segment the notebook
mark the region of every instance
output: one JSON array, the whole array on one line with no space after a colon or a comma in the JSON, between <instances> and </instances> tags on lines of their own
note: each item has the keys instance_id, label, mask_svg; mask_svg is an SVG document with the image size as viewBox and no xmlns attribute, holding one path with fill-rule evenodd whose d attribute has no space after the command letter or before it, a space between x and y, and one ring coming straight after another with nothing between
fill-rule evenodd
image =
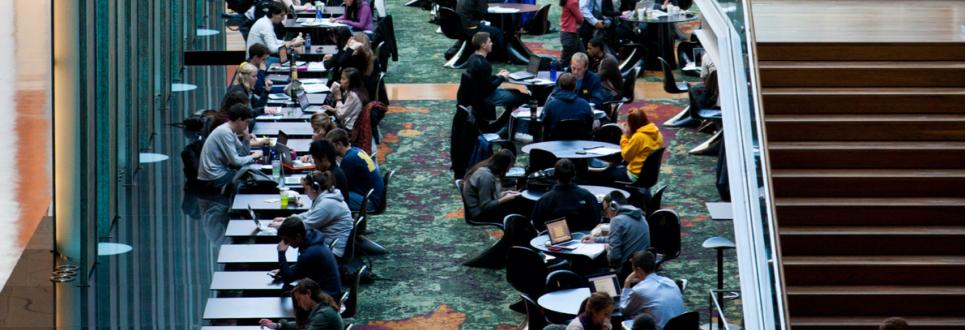
<instances>
[{"instance_id":1,"label":"notebook","mask_svg":"<svg viewBox=\"0 0 965 330\"><path fill-rule=\"evenodd\" d=\"M528 66L526 71L522 71L514 72L509 75L510 79L517 80L524 80L528 79L535 78L538 73L540 66L541 62L541 58L535 55L530 58Z\"/></svg>"},{"instance_id":2,"label":"notebook","mask_svg":"<svg viewBox=\"0 0 965 330\"><path fill-rule=\"evenodd\" d=\"M554 246L563 247L569 247L580 242L574 240L569 230L565 217L563 217L546 223L547 231L551 242Z\"/></svg>"}]
</instances>

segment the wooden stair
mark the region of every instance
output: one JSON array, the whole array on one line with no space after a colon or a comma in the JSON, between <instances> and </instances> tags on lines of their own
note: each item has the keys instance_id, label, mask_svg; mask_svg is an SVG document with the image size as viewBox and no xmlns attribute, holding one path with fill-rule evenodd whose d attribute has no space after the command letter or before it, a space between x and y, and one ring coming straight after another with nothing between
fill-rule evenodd
<instances>
[{"instance_id":1,"label":"wooden stair","mask_svg":"<svg viewBox=\"0 0 965 330\"><path fill-rule=\"evenodd\" d=\"M965 329L965 42L882 43L758 42L757 49L765 127L790 325L795 329L875 329L884 318L902 316L916 329Z\"/></svg>"}]
</instances>

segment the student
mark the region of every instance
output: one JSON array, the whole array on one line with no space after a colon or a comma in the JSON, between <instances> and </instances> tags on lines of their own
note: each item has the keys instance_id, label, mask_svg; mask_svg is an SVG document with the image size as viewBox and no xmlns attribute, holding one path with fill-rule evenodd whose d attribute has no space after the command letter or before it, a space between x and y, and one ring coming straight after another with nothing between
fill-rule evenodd
<instances>
[{"instance_id":1,"label":"student","mask_svg":"<svg viewBox=\"0 0 965 330\"><path fill-rule=\"evenodd\" d=\"M339 277L339 268L332 252L324 241L324 237L318 230L306 227L298 217L289 217L282 222L278 229L279 242L277 246L278 252L279 268L270 272L279 278L285 283L289 283L306 278L312 279L320 285L325 293L331 296L339 296L341 292L341 283ZM298 248L298 256L295 264L288 264L286 252L289 247Z\"/></svg>"},{"instance_id":2,"label":"student","mask_svg":"<svg viewBox=\"0 0 965 330\"><path fill-rule=\"evenodd\" d=\"M255 66L258 70L258 78L252 89L254 95L265 95L270 93L273 84L271 80L266 79L267 60L269 56L269 49L262 44L256 43L249 47L248 52L249 56L247 62Z\"/></svg>"},{"instance_id":3,"label":"student","mask_svg":"<svg viewBox=\"0 0 965 330\"><path fill-rule=\"evenodd\" d=\"M356 120L363 109L364 105L368 103L368 94L362 82L361 73L354 68L349 67L342 70L339 84L333 84L330 95L336 102L335 108L327 105L323 106L326 112L335 116L337 122L343 127L350 131L354 127Z\"/></svg>"},{"instance_id":4,"label":"student","mask_svg":"<svg viewBox=\"0 0 965 330\"><path fill-rule=\"evenodd\" d=\"M310 121L311 126L313 130L312 141L318 141L324 139L325 135L330 131L336 128L335 121L331 116L326 113L322 112L317 112L312 115Z\"/></svg>"},{"instance_id":5,"label":"student","mask_svg":"<svg viewBox=\"0 0 965 330\"><path fill-rule=\"evenodd\" d=\"M670 319L686 312L681 292L674 281L666 277L661 276L655 273L656 268L655 257L650 251L640 251L633 254L630 260L634 271L625 280L622 291L620 305L624 315L628 317L633 317L642 313L649 313L654 319L658 329L662 329Z\"/></svg>"},{"instance_id":6,"label":"student","mask_svg":"<svg viewBox=\"0 0 965 330\"><path fill-rule=\"evenodd\" d=\"M279 2L273 2L267 6L268 10L267 15L257 19L250 29L246 44L246 49L257 43L265 45L272 54L278 54L281 62L287 61L287 48L300 46L305 42L300 36L290 41L279 40L275 33L274 24L281 24L283 20L287 17L288 9L285 5Z\"/></svg>"},{"instance_id":7,"label":"student","mask_svg":"<svg viewBox=\"0 0 965 330\"><path fill-rule=\"evenodd\" d=\"M570 63L572 55L576 53L585 51L583 44L579 36L578 31L584 20L583 15L579 7L579 0L560 0L559 4L561 8L560 25L560 42L562 47L560 63L566 64Z\"/></svg>"},{"instance_id":8,"label":"student","mask_svg":"<svg viewBox=\"0 0 965 330\"><path fill-rule=\"evenodd\" d=\"M372 212L378 209L383 203L382 197L384 189L384 182L379 170L375 163L365 152L358 148L350 145L348 133L342 129L335 129L327 134L327 138L334 144L336 152L341 158L339 165L348 179L349 189L349 198L348 203L351 210L359 210L364 199L369 190L375 190L368 201L366 211Z\"/></svg>"},{"instance_id":9,"label":"student","mask_svg":"<svg viewBox=\"0 0 965 330\"><path fill-rule=\"evenodd\" d=\"M879 326L879 330L906 330L910 328L906 320L900 317L891 317L884 320Z\"/></svg>"},{"instance_id":10,"label":"student","mask_svg":"<svg viewBox=\"0 0 965 330\"><path fill-rule=\"evenodd\" d=\"M250 99L243 89L235 89L224 95L221 105L217 114L212 120L211 125L212 129L228 121L228 113L231 107L237 104L243 104L249 107Z\"/></svg>"},{"instance_id":11,"label":"student","mask_svg":"<svg viewBox=\"0 0 965 330\"><path fill-rule=\"evenodd\" d=\"M584 19L578 31L584 45L595 36L606 32L604 30L612 25L612 21L604 15L606 11L604 7L605 3L610 5L612 11L612 3L607 0L579 0L579 8Z\"/></svg>"},{"instance_id":12,"label":"student","mask_svg":"<svg viewBox=\"0 0 965 330\"><path fill-rule=\"evenodd\" d=\"M567 325L566 330L594 330L598 329L605 330L613 329L610 321L614 307L614 301L606 292L595 292L582 303L584 311L581 313Z\"/></svg>"},{"instance_id":13,"label":"student","mask_svg":"<svg viewBox=\"0 0 965 330\"><path fill-rule=\"evenodd\" d=\"M643 164L649 155L654 151L662 147L663 143L663 138L661 133L657 127L652 123L648 119L644 109L640 108L633 108L627 116L627 121L625 125L625 133L621 138L620 144L621 150L621 155L627 164L626 166L620 165L610 167L605 170L606 177L613 181L634 182L638 180Z\"/></svg>"},{"instance_id":14,"label":"student","mask_svg":"<svg viewBox=\"0 0 965 330\"><path fill-rule=\"evenodd\" d=\"M603 205L605 216L610 219L608 235L596 237L588 235L583 237L583 242L606 243L607 261L610 267L615 269L620 273L625 270L621 269L622 265L634 252L647 250L650 245L650 239L649 226L641 210L629 204L622 192L614 191L604 196Z\"/></svg>"},{"instance_id":15,"label":"student","mask_svg":"<svg viewBox=\"0 0 965 330\"><path fill-rule=\"evenodd\" d=\"M368 1L362 0L344 0L345 10L345 14L335 18L331 18L331 21L349 25L354 31L372 31L373 27L372 10Z\"/></svg>"},{"instance_id":16,"label":"student","mask_svg":"<svg viewBox=\"0 0 965 330\"><path fill-rule=\"evenodd\" d=\"M605 95L600 78L592 72L588 72L589 60L586 54L582 53L577 53L572 56L570 63L570 71L574 76L577 82L576 87L577 95L586 100L598 109L602 108Z\"/></svg>"},{"instance_id":17,"label":"student","mask_svg":"<svg viewBox=\"0 0 965 330\"><path fill-rule=\"evenodd\" d=\"M489 158L477 164L467 172L463 184L462 191L466 206L465 215L468 219L475 221L492 221L501 223L506 215L513 213L516 208L508 206L521 194L515 190L502 190L501 181L506 173L513 165L516 157L508 149L501 149Z\"/></svg>"},{"instance_id":18,"label":"student","mask_svg":"<svg viewBox=\"0 0 965 330\"><path fill-rule=\"evenodd\" d=\"M607 92L603 98L604 101L618 100L622 98L623 80L619 66L619 62L615 56L606 51L606 46L603 38L598 36L590 40L587 46L587 53L591 59L590 70L596 72L600 79L603 89Z\"/></svg>"},{"instance_id":19,"label":"student","mask_svg":"<svg viewBox=\"0 0 965 330\"><path fill-rule=\"evenodd\" d=\"M600 216L600 207L596 197L585 189L572 182L577 172L574 163L568 159L561 159L554 165L554 175L557 182L550 191L540 197L533 209L531 219L534 225L540 230L545 229L545 222L557 219L565 216L568 227L571 231L580 231L593 229L599 222Z\"/></svg>"},{"instance_id":20,"label":"student","mask_svg":"<svg viewBox=\"0 0 965 330\"><path fill-rule=\"evenodd\" d=\"M594 114L587 101L577 96L575 92L576 86L575 77L569 73L562 73L557 80L557 92L552 95L545 105L541 114L544 127L544 140L549 141L556 140L564 132L557 132L557 127L559 123L565 120L577 120L582 121L587 132L591 130L594 125Z\"/></svg>"},{"instance_id":21,"label":"student","mask_svg":"<svg viewBox=\"0 0 965 330\"><path fill-rule=\"evenodd\" d=\"M509 72L503 68L496 75L492 75L493 69L485 57L492 51L493 43L488 32L477 32L472 39L472 44L475 51L468 59L466 72L471 79L474 101L472 105L480 109L473 109L480 115L482 120L491 121L495 120L492 127L501 128L501 134L508 132L506 125L513 110L527 101L527 97L516 89L502 89L498 87L508 79ZM497 120L494 109L497 106L504 106L506 110Z\"/></svg>"},{"instance_id":22,"label":"student","mask_svg":"<svg viewBox=\"0 0 965 330\"><path fill-rule=\"evenodd\" d=\"M313 201L309 210L292 216L302 221L307 227L319 230L324 238L324 244L330 245L332 241L337 240L331 252L338 257L342 257L351 231L354 226L352 215L340 192L334 188L335 178L331 172L312 171L303 177L302 184L305 194ZM270 226L276 228L282 224L284 217L276 217Z\"/></svg>"},{"instance_id":23,"label":"student","mask_svg":"<svg viewBox=\"0 0 965 330\"><path fill-rule=\"evenodd\" d=\"M314 281L306 278L299 281L299 284L294 287L291 292L291 296L296 305L296 320L295 325L283 320L278 323L275 323L267 319L260 319L259 324L262 328L290 330L300 329L323 330L342 330L344 327L343 321L339 313L339 305L333 297L322 291L320 285Z\"/></svg>"},{"instance_id":24,"label":"student","mask_svg":"<svg viewBox=\"0 0 965 330\"><path fill-rule=\"evenodd\" d=\"M341 71L347 68L354 68L359 71L366 91L367 99L371 100L375 99L374 92L378 83L379 75L381 69L377 67L376 57L370 46L370 40L365 33L356 33L347 39L342 51L336 54L336 57L330 59L331 65L326 64L326 67L331 67L333 80L337 77L341 77Z\"/></svg>"},{"instance_id":25,"label":"student","mask_svg":"<svg viewBox=\"0 0 965 330\"><path fill-rule=\"evenodd\" d=\"M233 83L227 90L226 95L240 91L244 93L248 96L249 102L247 105L253 109L257 109L256 115L260 114L267 101L270 88L266 89L262 89L261 94L257 94L254 89L258 79L259 74L256 66L247 62L243 62L238 68L234 77Z\"/></svg>"},{"instance_id":26,"label":"student","mask_svg":"<svg viewBox=\"0 0 965 330\"><path fill-rule=\"evenodd\" d=\"M343 201L349 201L349 196L348 181L343 171L337 164L337 155L334 144L330 140L324 138L313 142L310 145L309 152L310 158L302 160L306 161L311 160L314 164L317 171L330 171L335 179L335 188L339 190L343 197Z\"/></svg>"},{"instance_id":27,"label":"student","mask_svg":"<svg viewBox=\"0 0 965 330\"><path fill-rule=\"evenodd\" d=\"M202 148L198 172L198 179L203 187L220 191L233 179L236 172L240 167L253 163L255 159L260 158L263 153L259 150L252 151L246 156L241 156L237 153L243 146L237 135L246 134L251 116L251 111L245 104L235 104L228 112L229 121L220 125L209 134Z\"/></svg>"}]
</instances>

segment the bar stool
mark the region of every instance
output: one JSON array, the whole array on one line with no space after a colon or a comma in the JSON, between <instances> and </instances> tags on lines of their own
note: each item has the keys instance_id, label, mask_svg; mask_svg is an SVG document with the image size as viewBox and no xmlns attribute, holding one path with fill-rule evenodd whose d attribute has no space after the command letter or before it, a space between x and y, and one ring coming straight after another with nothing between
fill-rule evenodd
<instances>
[{"instance_id":1,"label":"bar stool","mask_svg":"<svg viewBox=\"0 0 965 330\"><path fill-rule=\"evenodd\" d=\"M706 249L715 249L717 254L717 298L722 309L724 305L723 297L723 293L718 290L723 290L723 264L724 250L729 249L735 249L736 247L735 243L728 239L720 236L717 236L706 239L701 246ZM723 328L723 320L718 317L718 328ZM713 314L709 317L713 318Z\"/></svg>"}]
</instances>

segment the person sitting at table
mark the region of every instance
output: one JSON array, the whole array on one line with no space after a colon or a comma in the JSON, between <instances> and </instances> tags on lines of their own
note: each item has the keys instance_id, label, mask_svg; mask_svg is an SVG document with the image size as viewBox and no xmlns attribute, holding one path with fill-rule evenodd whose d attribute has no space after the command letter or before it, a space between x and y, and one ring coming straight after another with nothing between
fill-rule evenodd
<instances>
[{"instance_id":1,"label":"person sitting at table","mask_svg":"<svg viewBox=\"0 0 965 330\"><path fill-rule=\"evenodd\" d=\"M263 88L260 93L255 93L255 86L258 80L259 75L258 68L254 65L245 61L238 67L234 76L233 82L226 92L226 95L239 91L245 93L249 100L248 106L255 110L255 116L262 114L264 105L267 103L270 87L269 82L265 82Z\"/></svg>"},{"instance_id":2,"label":"person sitting at table","mask_svg":"<svg viewBox=\"0 0 965 330\"><path fill-rule=\"evenodd\" d=\"M351 210L359 210L364 199L369 190L375 190L368 200L366 211L372 212L378 209L384 201L382 200L384 185L382 176L374 161L362 150L350 145L348 132L342 129L335 129L327 134L326 138L334 144L337 153L341 158L340 167L348 178L349 194L348 204Z\"/></svg>"},{"instance_id":3,"label":"person sitting at table","mask_svg":"<svg viewBox=\"0 0 965 330\"><path fill-rule=\"evenodd\" d=\"M337 164L337 155L334 144L326 138L311 142L309 149L309 155L302 161L312 161L317 171L330 171L335 179L334 187L343 195L343 201L349 201L349 196L348 181L344 172Z\"/></svg>"},{"instance_id":4,"label":"person sitting at table","mask_svg":"<svg viewBox=\"0 0 965 330\"><path fill-rule=\"evenodd\" d=\"M223 98L219 109L216 115L212 118L210 130L212 130L218 126L228 121L228 115L230 108L237 104L243 104L250 107L250 99L247 94L243 89L235 89L225 94Z\"/></svg>"},{"instance_id":5,"label":"person sitting at table","mask_svg":"<svg viewBox=\"0 0 965 330\"><path fill-rule=\"evenodd\" d=\"M259 43L265 45L272 54L278 54L281 62L287 61L287 49L291 47L296 47L304 44L304 40L300 37L296 37L290 41L279 40L275 33L274 24L279 24L287 17L288 9L284 4L277 2L273 2L267 6L268 10L267 15L257 19L250 29L246 44L246 50L255 44ZM250 54L245 55L250 57Z\"/></svg>"},{"instance_id":6,"label":"person sitting at table","mask_svg":"<svg viewBox=\"0 0 965 330\"><path fill-rule=\"evenodd\" d=\"M262 44L257 43L249 47L248 53L249 55L247 62L258 68L258 78L252 89L253 94L258 95L266 95L271 92L273 81L266 79L267 60L269 57L269 49ZM264 100L266 103L267 99Z\"/></svg>"},{"instance_id":7,"label":"person sitting at table","mask_svg":"<svg viewBox=\"0 0 965 330\"><path fill-rule=\"evenodd\" d=\"M362 0L344 0L345 12L342 16L331 18L331 21L349 25L354 31L372 31L373 27L372 10L368 1Z\"/></svg>"},{"instance_id":8,"label":"person sitting at table","mask_svg":"<svg viewBox=\"0 0 965 330\"><path fill-rule=\"evenodd\" d=\"M657 126L649 121L643 108L633 108L627 116L627 121L624 127L624 133L621 137L620 145L621 149L621 155L627 165L617 165L607 168L604 173L608 180L626 182L636 182L639 177L642 166L648 156L654 151L663 146L663 138L661 133Z\"/></svg>"},{"instance_id":9,"label":"person sitting at table","mask_svg":"<svg viewBox=\"0 0 965 330\"><path fill-rule=\"evenodd\" d=\"M500 135L508 134L508 122L512 111L527 101L527 97L519 91L514 89L503 89L498 87L508 79L509 72L504 69L493 75L491 66L485 57L492 51L493 43L488 32L477 32L472 39L472 43L475 53L469 57L466 71L472 82L474 112L479 115L479 119L491 122L488 126L499 130ZM504 106L506 110L497 120L495 112L495 106Z\"/></svg>"},{"instance_id":10,"label":"person sitting at table","mask_svg":"<svg viewBox=\"0 0 965 330\"><path fill-rule=\"evenodd\" d=\"M590 70L596 73L599 77L603 88L607 97L602 98L605 101L618 100L623 97L623 78L620 71L618 58L607 51L604 38L600 37L594 37L587 45L587 53L591 60Z\"/></svg>"},{"instance_id":11,"label":"person sitting at table","mask_svg":"<svg viewBox=\"0 0 965 330\"><path fill-rule=\"evenodd\" d=\"M586 243L606 243L607 261L610 267L617 270L618 274L630 273L629 269L625 270L621 269L624 262L628 260L634 252L646 250L650 245L650 239L649 226L642 211L629 203L623 193L618 191L613 191L604 196L603 205L605 216L610 219L608 234L599 236L586 235L582 240Z\"/></svg>"},{"instance_id":12,"label":"person sitting at table","mask_svg":"<svg viewBox=\"0 0 965 330\"><path fill-rule=\"evenodd\" d=\"M588 133L594 125L594 114L587 101L577 96L575 92L576 86L576 81L574 76L569 73L563 73L558 77L557 84L557 92L551 95L544 107L541 115L541 119L544 129L544 141L550 141L555 140L567 132L557 132L557 128L560 123L565 120L578 120L584 123L584 127Z\"/></svg>"},{"instance_id":13,"label":"person sitting at table","mask_svg":"<svg viewBox=\"0 0 965 330\"><path fill-rule=\"evenodd\" d=\"M235 104L228 112L229 121L218 126L211 132L205 141L201 151L197 178L204 188L220 191L233 179L237 170L243 166L250 164L262 156L262 151L258 150L251 151L249 155L245 156L239 155L239 150L244 150L239 136L247 133L249 122L252 116L251 110L245 104Z\"/></svg>"},{"instance_id":14,"label":"person sitting at table","mask_svg":"<svg viewBox=\"0 0 965 330\"><path fill-rule=\"evenodd\" d=\"M342 290L339 275L339 269L335 258L325 241L324 235L315 229L306 227L298 217L289 217L282 222L277 231L280 240L277 245L279 268L270 272L284 283L289 283L306 278L312 279L320 285L325 293L331 296L339 296ZM286 254L288 247L298 248L298 256L295 264L289 264Z\"/></svg>"},{"instance_id":15,"label":"person sitting at table","mask_svg":"<svg viewBox=\"0 0 965 330\"><path fill-rule=\"evenodd\" d=\"M319 284L312 280L307 278L302 280L291 290L291 296L295 304L296 310L296 320L294 326L289 322L283 320L276 323L268 319L260 319L259 324L262 328L289 330L301 329L324 330L341 330L345 327L339 312L340 306L332 296L323 292Z\"/></svg>"},{"instance_id":16,"label":"person sitting at table","mask_svg":"<svg viewBox=\"0 0 965 330\"><path fill-rule=\"evenodd\" d=\"M591 103L594 108L601 109L607 93L603 89L600 78L592 72L588 72L589 60L585 53L577 53L572 56L570 63L570 71L576 80L576 87L577 95Z\"/></svg>"},{"instance_id":17,"label":"person sitting at table","mask_svg":"<svg viewBox=\"0 0 965 330\"><path fill-rule=\"evenodd\" d=\"M606 292L594 292L581 303L583 311L566 326L566 330L592 330L596 329L607 330L612 329L611 320L612 313L615 307L614 301Z\"/></svg>"},{"instance_id":18,"label":"person sitting at table","mask_svg":"<svg viewBox=\"0 0 965 330\"><path fill-rule=\"evenodd\" d=\"M368 93L363 85L361 73L354 68L349 67L342 70L341 74L340 81L332 86L330 95L336 102L335 106L324 105L323 107L327 113L334 115L338 124L345 129L350 130L354 127L356 121L363 109L364 105L368 103Z\"/></svg>"},{"instance_id":19,"label":"person sitting at table","mask_svg":"<svg viewBox=\"0 0 965 330\"><path fill-rule=\"evenodd\" d=\"M455 11L460 17L465 28L470 34L485 32L492 38L493 45L491 50L486 55L488 60L499 62L506 61L508 57L506 44L503 32L500 28L492 26L484 21L488 12L489 0L457 0ZM449 50L454 54L459 49L453 49L459 44L458 42Z\"/></svg>"},{"instance_id":20,"label":"person sitting at table","mask_svg":"<svg viewBox=\"0 0 965 330\"><path fill-rule=\"evenodd\" d=\"M559 63L568 64L573 54L585 51L583 44L577 32L584 20L583 15L579 7L580 0L560 0L559 4L561 8L560 25L560 42L562 47L560 61Z\"/></svg>"},{"instance_id":21,"label":"person sitting at table","mask_svg":"<svg viewBox=\"0 0 965 330\"><path fill-rule=\"evenodd\" d=\"M356 33L347 39L342 51L338 52L331 60L331 66L324 64L328 67L332 68L333 86L336 77L341 77L342 71L347 68L354 68L361 73L363 85L368 93L366 98L371 101L377 97L373 94L377 86L379 77L381 70L377 65L378 61L374 53L371 48L369 37L364 33Z\"/></svg>"},{"instance_id":22,"label":"person sitting at table","mask_svg":"<svg viewBox=\"0 0 965 330\"><path fill-rule=\"evenodd\" d=\"M662 329L670 319L686 312L684 305L682 294L675 282L669 278L656 274L656 264L654 254L648 251L638 251L630 258L633 271L625 280L620 297L620 306L625 317L633 317L642 313L648 313L653 317L657 325L657 329Z\"/></svg>"},{"instance_id":23,"label":"person sitting at table","mask_svg":"<svg viewBox=\"0 0 965 330\"><path fill-rule=\"evenodd\" d=\"M579 8L584 19L578 30L579 35L582 40L582 44L587 44L591 38L600 35L605 34L607 29L613 27L613 22L608 16L614 15L612 1L608 0L579 0Z\"/></svg>"},{"instance_id":24,"label":"person sitting at table","mask_svg":"<svg viewBox=\"0 0 965 330\"><path fill-rule=\"evenodd\" d=\"M501 223L506 215L514 213L520 208L515 205L509 206L516 201L520 193L513 190L503 190L501 182L507 172L515 162L515 155L507 149L501 149L487 159L478 163L467 172L463 181L462 194L466 204L465 215L470 220L481 222L496 222Z\"/></svg>"},{"instance_id":25,"label":"person sitting at table","mask_svg":"<svg viewBox=\"0 0 965 330\"><path fill-rule=\"evenodd\" d=\"M598 224L600 219L600 207L596 196L573 182L576 172L576 167L570 159L560 159L554 165L554 175L557 182L550 191L541 196L534 207L532 213L531 220L538 230L545 230L545 223L562 217L566 218L568 228L572 231L583 231L590 230Z\"/></svg>"},{"instance_id":26,"label":"person sitting at table","mask_svg":"<svg viewBox=\"0 0 965 330\"><path fill-rule=\"evenodd\" d=\"M656 323L653 317L646 313L642 313L633 318L633 324L630 330L657 330Z\"/></svg>"},{"instance_id":27,"label":"person sitting at table","mask_svg":"<svg viewBox=\"0 0 965 330\"><path fill-rule=\"evenodd\" d=\"M324 112L317 112L312 115L310 119L310 123L313 130L312 141L318 141L324 139L325 135L330 131L337 128L333 117L328 114Z\"/></svg>"},{"instance_id":28,"label":"person sitting at table","mask_svg":"<svg viewBox=\"0 0 965 330\"><path fill-rule=\"evenodd\" d=\"M310 210L290 216L301 220L307 227L319 230L323 234L325 244L329 246L333 240L338 240L332 248L332 253L338 257L342 257L345 247L354 224L351 212L344 200L340 191L334 187L335 181L334 175L330 172L313 171L302 177L302 185L306 195L312 200ZM277 228L286 218L277 216L269 226Z\"/></svg>"}]
</instances>

